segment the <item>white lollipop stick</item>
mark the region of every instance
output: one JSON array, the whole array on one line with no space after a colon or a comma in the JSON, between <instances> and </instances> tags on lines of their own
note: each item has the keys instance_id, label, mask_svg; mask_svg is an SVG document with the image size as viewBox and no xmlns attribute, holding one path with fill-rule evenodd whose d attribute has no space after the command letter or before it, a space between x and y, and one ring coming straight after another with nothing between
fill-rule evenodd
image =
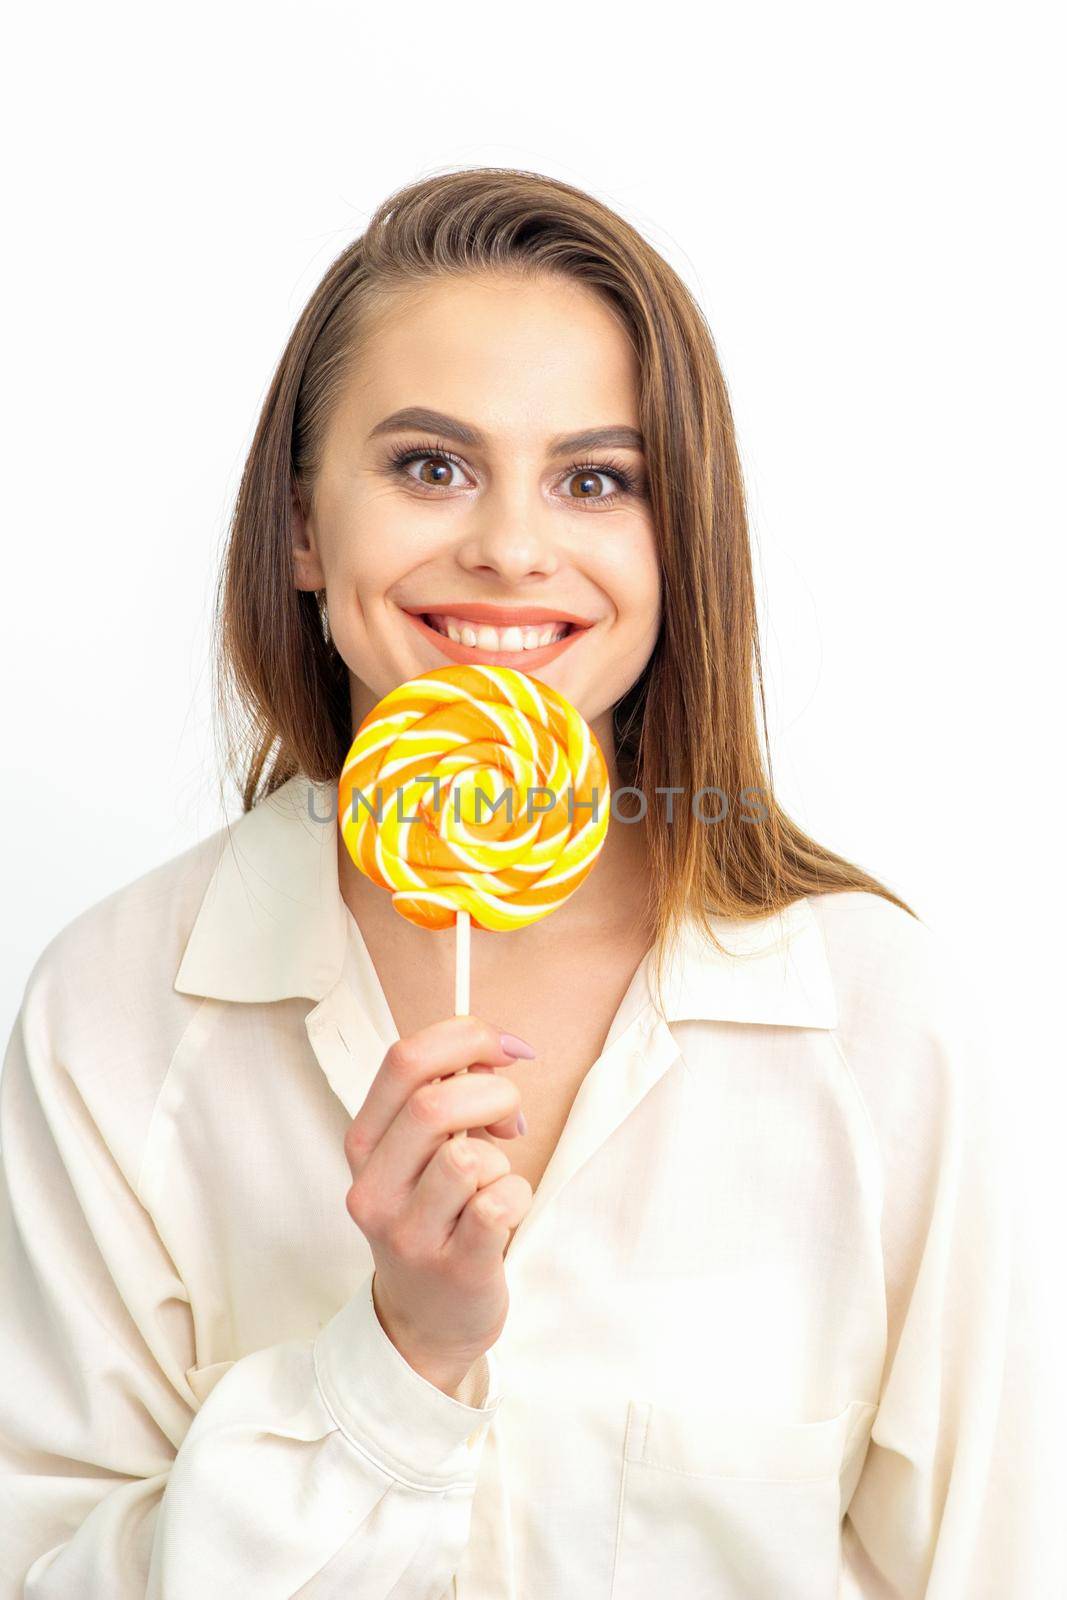
<instances>
[{"instance_id":1,"label":"white lollipop stick","mask_svg":"<svg viewBox=\"0 0 1067 1600\"><path fill-rule=\"evenodd\" d=\"M455 1011L456 1016L470 1015L470 914L463 910L457 910L456 930Z\"/></svg>"},{"instance_id":2,"label":"white lollipop stick","mask_svg":"<svg viewBox=\"0 0 1067 1600\"><path fill-rule=\"evenodd\" d=\"M470 1015L470 914L463 910L458 910L456 915L455 966L455 1015L460 1016ZM467 1137L466 1130L457 1130L452 1135L453 1139ZM461 1068L460 1072L466 1072L468 1068Z\"/></svg>"}]
</instances>

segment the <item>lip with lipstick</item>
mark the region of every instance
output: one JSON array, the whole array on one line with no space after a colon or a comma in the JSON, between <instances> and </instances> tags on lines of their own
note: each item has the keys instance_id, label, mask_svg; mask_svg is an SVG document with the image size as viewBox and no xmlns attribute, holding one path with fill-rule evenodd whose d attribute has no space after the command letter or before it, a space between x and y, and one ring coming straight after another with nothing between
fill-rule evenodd
<instances>
[{"instance_id":1,"label":"lip with lipstick","mask_svg":"<svg viewBox=\"0 0 1067 1600\"><path fill-rule=\"evenodd\" d=\"M511 607L462 602L442 603L430 609L403 607L407 619L449 659L470 664L487 663L531 672L550 663L593 626L593 621L570 613L532 606Z\"/></svg>"}]
</instances>

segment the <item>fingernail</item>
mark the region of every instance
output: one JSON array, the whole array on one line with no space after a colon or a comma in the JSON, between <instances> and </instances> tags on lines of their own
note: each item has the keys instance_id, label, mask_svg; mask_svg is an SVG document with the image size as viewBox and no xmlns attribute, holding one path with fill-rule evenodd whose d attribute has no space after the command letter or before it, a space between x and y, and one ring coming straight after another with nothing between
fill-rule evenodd
<instances>
[{"instance_id":1,"label":"fingernail","mask_svg":"<svg viewBox=\"0 0 1067 1600\"><path fill-rule=\"evenodd\" d=\"M536 1053L533 1048L516 1036L503 1031L500 1035L501 1048L513 1058L536 1059Z\"/></svg>"},{"instance_id":2,"label":"fingernail","mask_svg":"<svg viewBox=\"0 0 1067 1600\"><path fill-rule=\"evenodd\" d=\"M519 1135L525 1135L527 1131L527 1123L524 1113L520 1110L517 1117L517 1126Z\"/></svg>"}]
</instances>

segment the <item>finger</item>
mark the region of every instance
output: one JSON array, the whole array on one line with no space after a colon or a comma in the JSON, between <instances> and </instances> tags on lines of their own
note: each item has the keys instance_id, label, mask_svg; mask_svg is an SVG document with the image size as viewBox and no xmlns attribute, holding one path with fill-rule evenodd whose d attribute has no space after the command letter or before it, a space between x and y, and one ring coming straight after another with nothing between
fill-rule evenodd
<instances>
[{"instance_id":1,"label":"finger","mask_svg":"<svg viewBox=\"0 0 1067 1600\"><path fill-rule=\"evenodd\" d=\"M527 1130L518 1127L518 1119L521 1112L521 1106L517 1111L498 1122L487 1125L484 1129L469 1130L470 1137L487 1138L491 1135L495 1138L515 1138ZM472 1073L484 1072L489 1073L501 1070L481 1063L475 1063L467 1070Z\"/></svg>"},{"instance_id":2,"label":"finger","mask_svg":"<svg viewBox=\"0 0 1067 1600\"><path fill-rule=\"evenodd\" d=\"M504 1151L488 1141L473 1138L468 1140L445 1140L427 1164L410 1197L401 1226L405 1246L418 1256L440 1251L448 1240L463 1208L477 1191L509 1173L510 1164Z\"/></svg>"},{"instance_id":3,"label":"finger","mask_svg":"<svg viewBox=\"0 0 1067 1600\"><path fill-rule=\"evenodd\" d=\"M503 1045L501 1031L476 1016L446 1018L393 1043L387 1051L363 1103L348 1130L346 1148L354 1178L414 1090L426 1083L478 1063L497 1068L512 1064L517 1057Z\"/></svg>"},{"instance_id":4,"label":"finger","mask_svg":"<svg viewBox=\"0 0 1067 1600\"><path fill-rule=\"evenodd\" d=\"M509 1173L474 1193L460 1213L451 1237L445 1248L446 1256L461 1257L468 1262L487 1262L501 1258L511 1232L528 1212L533 1196L530 1184L519 1174Z\"/></svg>"},{"instance_id":5,"label":"finger","mask_svg":"<svg viewBox=\"0 0 1067 1600\"><path fill-rule=\"evenodd\" d=\"M519 1092L512 1080L494 1073L476 1074L467 1072L422 1085L402 1104L400 1110L354 1179L373 1214L389 1215L406 1206L413 1190L436 1151L455 1131L484 1128L514 1117L519 1107ZM466 1140L450 1141L463 1145Z\"/></svg>"}]
</instances>

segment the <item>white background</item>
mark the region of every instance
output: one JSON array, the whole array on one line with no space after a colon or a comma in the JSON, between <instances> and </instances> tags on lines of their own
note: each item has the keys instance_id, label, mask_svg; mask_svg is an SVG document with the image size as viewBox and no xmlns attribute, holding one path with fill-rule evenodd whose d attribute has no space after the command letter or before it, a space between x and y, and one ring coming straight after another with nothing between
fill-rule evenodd
<instances>
[{"instance_id":1,"label":"white background","mask_svg":"<svg viewBox=\"0 0 1067 1600\"><path fill-rule=\"evenodd\" d=\"M883 877L943 936L984 1008L1047 1249L1059 1258L1065 1097L1061 663L1064 514L1063 68L1050 5L661 5L632 12L600 7L361 7L303 4L21 7L3 108L8 246L3 258L5 505L2 1020L10 1028L29 969L47 941L77 913L220 825L208 662L210 608L226 522L267 381L292 324L320 276L392 188L434 171L481 164L532 168L589 189L638 226L689 283L709 318L730 387L750 492L768 671L774 771L784 803L814 836ZM1062 1308L1058 1266L1045 1285Z\"/></svg>"}]
</instances>

